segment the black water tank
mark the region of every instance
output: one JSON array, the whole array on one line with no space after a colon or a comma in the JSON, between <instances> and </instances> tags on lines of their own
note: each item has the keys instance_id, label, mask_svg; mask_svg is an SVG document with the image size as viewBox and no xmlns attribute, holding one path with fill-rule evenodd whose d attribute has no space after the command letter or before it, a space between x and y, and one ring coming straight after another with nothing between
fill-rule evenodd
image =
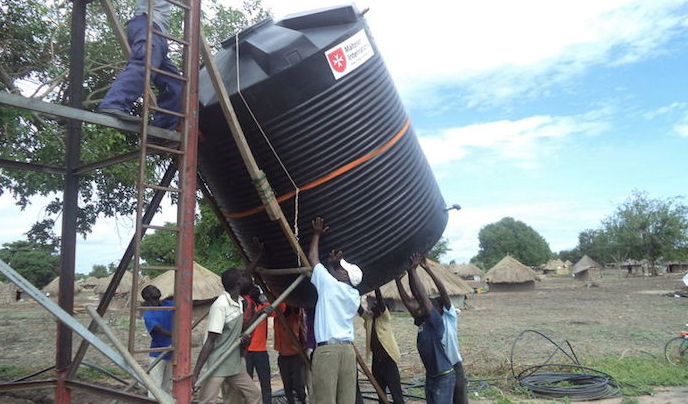
<instances>
[{"instance_id":1,"label":"black water tank","mask_svg":"<svg viewBox=\"0 0 688 404\"><path fill-rule=\"evenodd\" d=\"M444 201L396 90L363 17L354 6L344 6L288 16L280 21L265 20L223 43L224 48L215 58L246 137L259 166L265 173L292 228L297 215L299 242L306 253L311 236L311 219L322 215L330 229L320 244L323 260L330 249L342 249L346 259L359 265L365 273L359 289L363 293L384 284L400 273L413 252L426 253L442 235L447 219ZM256 251L251 241L255 235L266 244L266 256L261 264L267 268L290 268L300 266L278 223L269 220L228 129L207 72L203 70L200 77L200 116L199 169L249 257L255 257ZM314 304L316 294L309 282L304 282L290 298L291 303L305 306ZM266 276L266 282L279 293L295 276ZM237 90L237 41L241 97ZM298 203L290 176L299 188Z\"/></svg>"}]
</instances>

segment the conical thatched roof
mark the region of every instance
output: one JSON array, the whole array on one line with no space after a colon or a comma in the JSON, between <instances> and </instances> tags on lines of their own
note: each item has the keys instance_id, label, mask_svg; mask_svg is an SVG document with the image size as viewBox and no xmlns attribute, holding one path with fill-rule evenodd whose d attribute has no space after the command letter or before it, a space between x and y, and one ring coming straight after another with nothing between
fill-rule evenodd
<instances>
[{"instance_id":1,"label":"conical thatched roof","mask_svg":"<svg viewBox=\"0 0 688 404\"><path fill-rule=\"evenodd\" d=\"M59 276L55 278L48 284L42 290L43 293L49 293L55 295L57 295L59 290ZM81 286L80 286L76 283L75 282L74 289L74 293L77 293L81 291Z\"/></svg>"},{"instance_id":2,"label":"conical thatched roof","mask_svg":"<svg viewBox=\"0 0 688 404\"><path fill-rule=\"evenodd\" d=\"M567 260L564 263L565 267L569 268L574 264L571 261Z\"/></svg>"},{"instance_id":3,"label":"conical thatched roof","mask_svg":"<svg viewBox=\"0 0 688 404\"><path fill-rule=\"evenodd\" d=\"M561 259L558 259L554 260L549 260L545 265L542 270L555 270L560 269L565 267L565 263L560 260Z\"/></svg>"},{"instance_id":4,"label":"conical thatched roof","mask_svg":"<svg viewBox=\"0 0 688 404\"><path fill-rule=\"evenodd\" d=\"M597 269L602 270L603 268L602 266L585 254L573 267L571 273L575 274L591 269Z\"/></svg>"},{"instance_id":5,"label":"conical thatched roof","mask_svg":"<svg viewBox=\"0 0 688 404\"><path fill-rule=\"evenodd\" d=\"M119 294L130 293L132 288L133 276L130 271L125 271L125 272L115 292ZM114 274L107 277L99 279L99 284L93 289L97 293L105 293L114 275Z\"/></svg>"},{"instance_id":6,"label":"conical thatched roof","mask_svg":"<svg viewBox=\"0 0 688 404\"><path fill-rule=\"evenodd\" d=\"M466 263L458 265L452 265L448 268L451 272L461 277L467 277L476 276L480 277L484 275L483 271L475 265L471 263L465 264Z\"/></svg>"},{"instance_id":7,"label":"conical thatched roof","mask_svg":"<svg viewBox=\"0 0 688 404\"><path fill-rule=\"evenodd\" d=\"M427 262L434 273L442 282L449 296L474 294L474 289L458 276L452 273L446 266L427 259ZM417 273L429 296L440 295L433 281L424 269L419 266L417 269ZM395 281L390 281L379 289L385 299L391 299L400 300L400 296ZM409 286L408 275L402 278L402 283L407 291L410 290Z\"/></svg>"},{"instance_id":8,"label":"conical thatched roof","mask_svg":"<svg viewBox=\"0 0 688 404\"><path fill-rule=\"evenodd\" d=\"M507 255L486 273L483 278L487 283L522 283L538 280L541 280L537 273L514 258L508 255Z\"/></svg>"},{"instance_id":9,"label":"conical thatched roof","mask_svg":"<svg viewBox=\"0 0 688 404\"><path fill-rule=\"evenodd\" d=\"M86 279L82 282L82 286L85 287L95 288L99 285L101 280L97 277L91 276Z\"/></svg>"},{"instance_id":10,"label":"conical thatched roof","mask_svg":"<svg viewBox=\"0 0 688 404\"><path fill-rule=\"evenodd\" d=\"M220 295L224 290L222 285L220 276L212 272L194 261L193 283L192 300L204 300L214 298ZM153 285L157 287L161 292L161 298L167 298L173 296L174 291L175 271L168 271L148 281L144 286ZM142 302L140 294L137 299Z\"/></svg>"}]
</instances>

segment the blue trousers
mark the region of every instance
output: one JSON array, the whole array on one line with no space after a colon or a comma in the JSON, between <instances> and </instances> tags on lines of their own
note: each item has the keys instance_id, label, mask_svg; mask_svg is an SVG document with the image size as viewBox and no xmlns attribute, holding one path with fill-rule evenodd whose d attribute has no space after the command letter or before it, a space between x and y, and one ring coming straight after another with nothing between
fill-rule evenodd
<instances>
[{"instance_id":1,"label":"blue trousers","mask_svg":"<svg viewBox=\"0 0 688 404\"><path fill-rule=\"evenodd\" d=\"M452 372L435 377L431 377L426 374L425 389L426 402L429 404L452 404L453 400L455 383L455 374Z\"/></svg>"},{"instance_id":2,"label":"blue trousers","mask_svg":"<svg viewBox=\"0 0 688 404\"><path fill-rule=\"evenodd\" d=\"M127 36L131 51L130 57L124 70L120 72L112 86L98 108L114 108L129 113L135 101L142 95L144 84L146 49L146 39L147 19L146 15L139 15L128 21L126 26ZM181 108L182 82L166 75L151 72L151 80L158 90L157 102L159 107L173 111L179 112ZM167 55L168 51L168 44L166 38L154 34L152 52L152 67L178 75L179 72ZM179 118L170 114L155 113L152 125L166 129L173 129L177 126Z\"/></svg>"}]
</instances>

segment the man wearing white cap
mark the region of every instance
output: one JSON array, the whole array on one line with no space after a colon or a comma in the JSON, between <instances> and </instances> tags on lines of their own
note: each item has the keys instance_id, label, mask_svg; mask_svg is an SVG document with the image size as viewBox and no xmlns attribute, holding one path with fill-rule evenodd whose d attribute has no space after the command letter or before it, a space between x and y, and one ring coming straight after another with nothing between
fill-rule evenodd
<instances>
[{"instance_id":1,"label":"man wearing white cap","mask_svg":"<svg viewBox=\"0 0 688 404\"><path fill-rule=\"evenodd\" d=\"M327 269L319 260L319 238L329 229L324 224L324 219L317 217L312 223L314 233L309 247L309 258L313 266L311 281L318 293L314 325L314 330L317 346L313 355L313 402L319 404L351 404L355 402L356 392L356 358L353 345L354 337L353 322L360 304L360 296L356 286L362 281L362 272L359 267L344 260L342 251L332 251L328 256Z\"/></svg>"}]
</instances>

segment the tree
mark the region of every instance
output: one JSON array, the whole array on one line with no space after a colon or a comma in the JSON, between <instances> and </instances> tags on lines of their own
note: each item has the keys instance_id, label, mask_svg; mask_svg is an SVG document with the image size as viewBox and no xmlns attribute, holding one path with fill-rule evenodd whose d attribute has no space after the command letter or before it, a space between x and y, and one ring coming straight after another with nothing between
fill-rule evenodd
<instances>
[{"instance_id":1,"label":"tree","mask_svg":"<svg viewBox=\"0 0 688 404\"><path fill-rule=\"evenodd\" d=\"M96 264L97 265L93 265L91 272L88 275L89 277L104 278L108 276L113 273L112 268L104 265L100 265Z\"/></svg>"},{"instance_id":2,"label":"tree","mask_svg":"<svg viewBox=\"0 0 688 404\"><path fill-rule=\"evenodd\" d=\"M471 262L485 268L489 268L493 266L506 255L509 254L525 265L532 266L542 264L552 257L552 253L545 239L529 226L510 217L506 217L497 222L486 225L479 231L479 239L480 249L477 255L471 259Z\"/></svg>"},{"instance_id":3,"label":"tree","mask_svg":"<svg viewBox=\"0 0 688 404\"><path fill-rule=\"evenodd\" d=\"M452 249L448 247L449 240L443 237L441 237L433 247L427 254L427 258L440 263L440 258L444 255Z\"/></svg>"},{"instance_id":4,"label":"tree","mask_svg":"<svg viewBox=\"0 0 688 404\"><path fill-rule=\"evenodd\" d=\"M0 251L0 258L11 267L35 286L41 288L46 285L56 277L59 273L59 269L60 257L56 254L54 249L27 241L20 240L10 243L5 243Z\"/></svg>"},{"instance_id":5,"label":"tree","mask_svg":"<svg viewBox=\"0 0 688 404\"><path fill-rule=\"evenodd\" d=\"M617 207L616 211L602 222L602 231L608 239L608 249L614 254L624 257L638 260L647 259L653 264L660 260L673 260L683 257L688 246L688 207L680 197L661 199L653 199L645 192L635 190L629 199Z\"/></svg>"},{"instance_id":6,"label":"tree","mask_svg":"<svg viewBox=\"0 0 688 404\"><path fill-rule=\"evenodd\" d=\"M207 200L201 200L199 204L200 212L196 219L195 230L195 248L194 257L195 261L212 271L219 274L229 267L241 265L241 260L239 254L218 220ZM141 246L141 257L147 265L168 266L174 265L175 261L176 237L171 231L156 230L155 232L144 236ZM157 276L159 271L148 271L143 274ZM166 223L165 226L174 226L174 223Z\"/></svg>"},{"instance_id":7,"label":"tree","mask_svg":"<svg viewBox=\"0 0 688 404\"><path fill-rule=\"evenodd\" d=\"M32 97L58 104L65 104L68 78L71 3L33 0L3 0L0 7L0 91L20 92L33 91ZM0 158L51 166L64 166L66 128L64 120L40 117L29 111L0 105ZM112 217L119 215L130 215L135 211L138 163L128 162L85 173L80 176L80 187L77 231L85 237L99 216ZM84 97L84 108L93 111L108 89L114 76L122 69L126 62L99 3L93 2L88 5ZM27 234L29 241L58 245L59 239L53 231L56 218L61 214L63 179L60 175L18 170L0 170L0 192L12 192L19 207L26 207L35 195L55 196L45 209L48 217L36 223ZM204 1L204 29L210 43L218 47L220 42L239 30L266 17L268 13L263 8L260 0L246 0L241 10L222 5L219 0ZM87 164L130 151L137 147L138 138L109 128L86 124L83 126L82 163ZM156 183L166 162L159 156L149 156L150 168L146 182ZM119 0L115 6L120 16L132 16L134 0ZM171 35L181 37L181 12L175 12L171 21Z\"/></svg>"}]
</instances>

